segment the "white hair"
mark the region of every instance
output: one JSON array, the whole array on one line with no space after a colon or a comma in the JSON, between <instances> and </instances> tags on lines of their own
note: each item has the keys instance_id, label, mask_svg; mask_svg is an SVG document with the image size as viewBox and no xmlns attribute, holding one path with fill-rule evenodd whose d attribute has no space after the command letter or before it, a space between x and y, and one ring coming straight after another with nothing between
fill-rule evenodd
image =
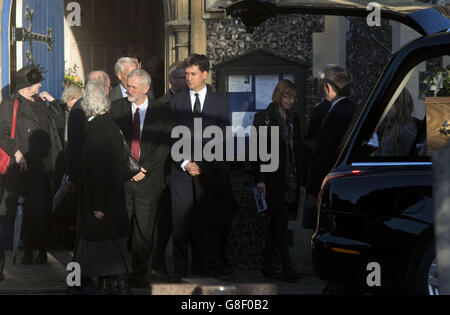
<instances>
[{"instance_id":1,"label":"white hair","mask_svg":"<svg viewBox=\"0 0 450 315\"><path fill-rule=\"evenodd\" d=\"M78 100L79 99L83 96L83 92L79 87L73 86L68 86L63 92L61 96L61 99L63 103L67 103L74 99Z\"/></svg>"},{"instance_id":2,"label":"white hair","mask_svg":"<svg viewBox=\"0 0 450 315\"><path fill-rule=\"evenodd\" d=\"M98 83L94 82L88 82L85 87L82 100L81 105L87 117L93 116L97 116L103 112L109 111L110 107L110 102L108 97L104 86Z\"/></svg>"},{"instance_id":3,"label":"white hair","mask_svg":"<svg viewBox=\"0 0 450 315\"><path fill-rule=\"evenodd\" d=\"M93 70L95 71L91 71L88 76L88 82L97 82L102 85L105 86L107 86L110 81L109 75L104 71L102 70Z\"/></svg>"},{"instance_id":4,"label":"white hair","mask_svg":"<svg viewBox=\"0 0 450 315\"><path fill-rule=\"evenodd\" d=\"M118 58L114 68L116 76L117 75L120 73L118 72L123 73L124 71L124 65L127 63L134 64L136 67L136 69L140 67L139 66L135 60L129 57L123 57L119 59Z\"/></svg>"},{"instance_id":5,"label":"white hair","mask_svg":"<svg viewBox=\"0 0 450 315\"><path fill-rule=\"evenodd\" d=\"M134 77L138 77L140 80L140 84L141 82L142 86L150 86L151 84L151 77L146 71L141 69L136 69L138 70L134 70L128 74L128 78Z\"/></svg>"}]
</instances>

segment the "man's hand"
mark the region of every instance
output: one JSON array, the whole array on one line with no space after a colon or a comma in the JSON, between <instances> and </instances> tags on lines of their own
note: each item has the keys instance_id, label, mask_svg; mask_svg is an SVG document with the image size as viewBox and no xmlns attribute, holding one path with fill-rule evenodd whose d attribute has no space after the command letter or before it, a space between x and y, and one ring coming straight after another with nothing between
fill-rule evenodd
<instances>
[{"instance_id":1,"label":"man's hand","mask_svg":"<svg viewBox=\"0 0 450 315\"><path fill-rule=\"evenodd\" d=\"M201 174L201 170L199 166L194 162L190 162L184 167L187 172L192 176L197 176Z\"/></svg>"},{"instance_id":2,"label":"man's hand","mask_svg":"<svg viewBox=\"0 0 450 315\"><path fill-rule=\"evenodd\" d=\"M40 93L39 96L43 101L53 102L56 99L46 91L44 91Z\"/></svg>"},{"instance_id":3,"label":"man's hand","mask_svg":"<svg viewBox=\"0 0 450 315\"><path fill-rule=\"evenodd\" d=\"M95 218L99 220L102 220L104 216L104 213L101 211L93 211L94 215Z\"/></svg>"},{"instance_id":4,"label":"man's hand","mask_svg":"<svg viewBox=\"0 0 450 315\"><path fill-rule=\"evenodd\" d=\"M262 193L265 198L266 194L266 186L264 182L260 182L256 184L258 190Z\"/></svg>"},{"instance_id":5,"label":"man's hand","mask_svg":"<svg viewBox=\"0 0 450 315\"><path fill-rule=\"evenodd\" d=\"M141 172L140 172L131 179L132 182L138 182L145 178L145 177L147 173L147 171L143 168L141 166Z\"/></svg>"},{"instance_id":6,"label":"man's hand","mask_svg":"<svg viewBox=\"0 0 450 315\"><path fill-rule=\"evenodd\" d=\"M22 153L18 150L14 155L16 163L18 164L21 173L22 172L26 172L27 170L27 163Z\"/></svg>"}]
</instances>

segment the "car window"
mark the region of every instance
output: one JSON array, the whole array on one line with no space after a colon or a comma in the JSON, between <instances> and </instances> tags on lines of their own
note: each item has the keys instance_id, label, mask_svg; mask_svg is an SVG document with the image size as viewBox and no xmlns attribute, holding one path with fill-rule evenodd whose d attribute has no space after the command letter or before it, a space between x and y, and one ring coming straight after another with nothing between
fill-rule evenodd
<instances>
[{"instance_id":1,"label":"car window","mask_svg":"<svg viewBox=\"0 0 450 315\"><path fill-rule=\"evenodd\" d=\"M450 54L425 60L412 69L405 78L389 101L370 138L366 138L361 144L364 148L360 157L362 161L405 161L418 160L429 161L432 153L444 145L450 136Z\"/></svg>"}]
</instances>

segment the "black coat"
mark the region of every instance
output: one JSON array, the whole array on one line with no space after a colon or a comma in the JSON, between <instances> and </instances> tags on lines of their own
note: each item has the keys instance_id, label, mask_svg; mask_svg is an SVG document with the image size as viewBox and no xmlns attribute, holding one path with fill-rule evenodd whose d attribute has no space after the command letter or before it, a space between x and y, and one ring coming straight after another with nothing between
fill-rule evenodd
<instances>
[{"instance_id":1,"label":"black coat","mask_svg":"<svg viewBox=\"0 0 450 315\"><path fill-rule=\"evenodd\" d=\"M312 156L318 139L321 123L323 119L328 112L330 108L331 104L328 100L324 99L321 103L314 108L312 112L309 120L307 129L306 134L302 142L301 149L302 153L301 162L302 186L305 186L307 182L307 177Z\"/></svg>"},{"instance_id":2,"label":"black coat","mask_svg":"<svg viewBox=\"0 0 450 315\"><path fill-rule=\"evenodd\" d=\"M81 106L82 99L79 99L74 105L71 110L69 114L68 123L68 141L67 146L65 149L65 155L67 163L66 172L69 177L69 180L76 184L77 187L79 184L81 173L81 153L84 143L85 138L85 134L86 116Z\"/></svg>"},{"instance_id":3,"label":"black coat","mask_svg":"<svg viewBox=\"0 0 450 315\"><path fill-rule=\"evenodd\" d=\"M109 113L98 116L91 121L86 123L86 136L82 153L82 170L81 174L83 205L79 220L79 233L82 239L88 241L98 241L111 240L128 236L130 232L130 228L125 201L125 185L122 175L121 168L126 159L126 154L119 129ZM101 221L94 217L93 211L104 211L104 217Z\"/></svg>"},{"instance_id":4,"label":"black coat","mask_svg":"<svg viewBox=\"0 0 450 315\"><path fill-rule=\"evenodd\" d=\"M51 208L51 196L60 185L60 172L54 172L61 169L64 162L62 143L58 131L65 124L57 100L48 105L35 96L35 104L27 100L17 93L3 100L0 106L0 147L11 156L12 165L7 174L7 186L4 197L8 204L2 203L1 213L8 211L13 214L17 207L17 194L25 195L24 218L44 218L48 216ZM23 153L28 164L28 172L20 174L15 163L14 154L19 150ZM31 107L35 105L45 107L49 126L43 126ZM10 138L15 97L19 99L19 103L17 115L15 140ZM48 165L44 165L43 159L34 159L36 150L47 156ZM40 129L48 129L49 133L43 133ZM50 180L43 181L44 177Z\"/></svg>"},{"instance_id":5,"label":"black coat","mask_svg":"<svg viewBox=\"0 0 450 315\"><path fill-rule=\"evenodd\" d=\"M285 202L284 199L287 183L286 183L285 160L285 147L286 145L277 116L278 107L272 103L271 103L266 110L260 111L256 113L253 124L257 130L261 126L267 126L269 131L268 134L268 152L272 152L273 145L270 140L270 127L279 127L279 168L274 172L266 172L264 173L260 171L261 162L254 163L255 183L264 182L266 185L266 200L269 210L276 214L283 207ZM297 197L295 203L295 209L298 205L301 177L300 171L301 149L301 131L300 120L297 114L293 111L294 137L295 163L297 174Z\"/></svg>"},{"instance_id":6,"label":"black coat","mask_svg":"<svg viewBox=\"0 0 450 315\"><path fill-rule=\"evenodd\" d=\"M308 194L315 195L319 193L321 186L323 180L333 167L336 162L340 152L340 146L345 134L349 127L356 111L357 105L354 101L348 98L345 98L334 105L324 117L321 123L315 148L310 161L308 180L306 187Z\"/></svg>"}]
</instances>

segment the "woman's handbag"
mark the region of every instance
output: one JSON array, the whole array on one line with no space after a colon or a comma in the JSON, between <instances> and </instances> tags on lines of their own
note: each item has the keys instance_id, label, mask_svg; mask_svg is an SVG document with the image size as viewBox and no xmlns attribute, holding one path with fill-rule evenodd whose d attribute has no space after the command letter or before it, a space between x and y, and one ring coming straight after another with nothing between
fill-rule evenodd
<instances>
[{"instance_id":1,"label":"woman's handbag","mask_svg":"<svg viewBox=\"0 0 450 315\"><path fill-rule=\"evenodd\" d=\"M126 142L123 134L121 130L120 132L122 136L122 140L124 145L124 150L126 157L126 158L123 163L122 168L122 176L125 181L129 181L141 171L141 167L139 163L134 157L129 148Z\"/></svg>"},{"instance_id":2,"label":"woman's handbag","mask_svg":"<svg viewBox=\"0 0 450 315\"><path fill-rule=\"evenodd\" d=\"M0 150L0 174L6 174L9 167L11 163L11 158L1 147ZM18 106L18 99L14 99L14 107L12 124L11 135L11 139L14 139L15 137L16 122Z\"/></svg>"}]
</instances>

